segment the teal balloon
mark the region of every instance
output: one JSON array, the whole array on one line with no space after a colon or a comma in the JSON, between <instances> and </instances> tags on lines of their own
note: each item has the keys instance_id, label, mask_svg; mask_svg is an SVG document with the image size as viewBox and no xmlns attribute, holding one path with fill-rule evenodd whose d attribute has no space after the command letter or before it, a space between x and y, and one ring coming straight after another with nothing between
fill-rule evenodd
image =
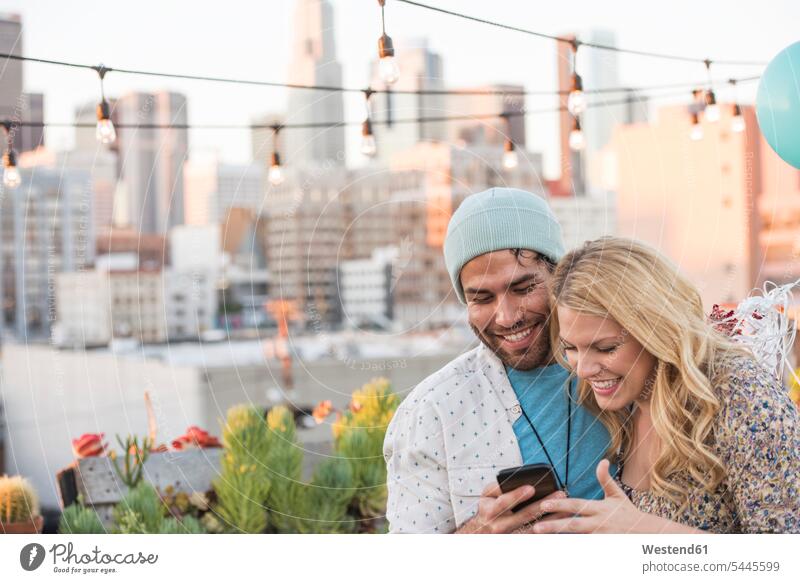
<instances>
[{"instance_id":1,"label":"teal balloon","mask_svg":"<svg viewBox=\"0 0 800 583\"><path fill-rule=\"evenodd\" d=\"M796 42L778 53L769 63L760 80L756 100L756 110L759 127L766 141L781 158L793 167L800 169L800 42Z\"/></svg>"}]
</instances>

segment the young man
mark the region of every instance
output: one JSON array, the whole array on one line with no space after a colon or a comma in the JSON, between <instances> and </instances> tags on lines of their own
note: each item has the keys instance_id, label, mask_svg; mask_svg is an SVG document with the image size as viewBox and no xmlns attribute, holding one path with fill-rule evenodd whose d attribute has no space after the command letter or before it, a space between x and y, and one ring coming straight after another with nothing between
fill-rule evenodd
<instances>
[{"instance_id":1,"label":"young man","mask_svg":"<svg viewBox=\"0 0 800 583\"><path fill-rule=\"evenodd\" d=\"M389 495L387 513L391 532L488 533L525 532L540 515L540 500L515 513L509 509L534 495L534 488L526 485L503 495L495 478L500 470L528 463L552 464L561 487L575 497L600 499L604 496L594 471L610 445L608 433L592 414L576 404L577 390L567 371L554 362L548 334L549 307L547 285L554 265L564 253L559 224L543 199L531 193L512 188L495 188L467 197L450 220L444 246L445 262L457 295L467 307L469 323L481 343L423 381L403 400L388 429L384 445ZM550 496L559 497L566 495L560 491Z\"/></svg>"}]
</instances>

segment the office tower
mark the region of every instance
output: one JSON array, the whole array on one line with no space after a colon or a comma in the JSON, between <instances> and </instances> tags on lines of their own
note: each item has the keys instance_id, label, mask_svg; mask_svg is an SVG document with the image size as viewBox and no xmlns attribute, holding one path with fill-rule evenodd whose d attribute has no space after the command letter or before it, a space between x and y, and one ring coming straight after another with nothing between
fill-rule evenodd
<instances>
[{"instance_id":1,"label":"office tower","mask_svg":"<svg viewBox=\"0 0 800 583\"><path fill-rule=\"evenodd\" d=\"M56 274L80 270L94 262L94 241L91 198L91 176L84 170L38 166L34 168L21 167L22 182L19 187L3 198L0 216L2 227L0 238L3 296L7 316L12 315L17 336L21 340L47 337L55 320L54 288Z\"/></svg>"},{"instance_id":2,"label":"office tower","mask_svg":"<svg viewBox=\"0 0 800 583\"><path fill-rule=\"evenodd\" d=\"M261 213L264 202L264 186L263 182L264 164L256 162L248 165L223 163L214 158L193 158L184 164L185 202L185 221L187 225L221 224L230 208L247 208L257 214Z\"/></svg>"},{"instance_id":3,"label":"office tower","mask_svg":"<svg viewBox=\"0 0 800 583\"><path fill-rule=\"evenodd\" d=\"M420 141L438 141L447 139L448 126L445 122L423 121L427 118L451 116L456 114L444 95L430 94L401 94L396 91L444 90L442 57L430 49L426 39L411 39L401 51L397 46L396 58L401 74L399 80L391 86L392 92L375 94L371 99L371 106L374 135L378 146L374 162L381 165L387 165L392 155L412 147ZM370 64L370 86L374 89L385 89L378 72L379 67L377 61ZM397 120L416 120L410 123L390 123Z\"/></svg>"},{"instance_id":4,"label":"office tower","mask_svg":"<svg viewBox=\"0 0 800 583\"><path fill-rule=\"evenodd\" d=\"M165 234L170 228L184 223L184 197L183 166L187 157L188 141L188 130L179 128L161 128L126 127L118 129L120 165L120 178L127 201L117 201L128 206L128 218L133 226L142 233L153 234ZM187 101L184 95L165 91L153 93L129 93L118 98L116 108L119 122L127 126L133 126L150 124L161 126L187 124Z\"/></svg>"},{"instance_id":5,"label":"office tower","mask_svg":"<svg viewBox=\"0 0 800 583\"><path fill-rule=\"evenodd\" d=\"M448 115L457 116L465 116L474 115L476 119L447 122L448 142L455 144L490 144L502 146L507 138L511 139L517 149L523 150L526 145L526 119L524 115L525 103L524 87L519 85L497 84L491 85L460 89L456 93L447 96ZM503 118L497 115L502 113L508 116ZM489 92L479 95L478 91Z\"/></svg>"},{"instance_id":6,"label":"office tower","mask_svg":"<svg viewBox=\"0 0 800 583\"><path fill-rule=\"evenodd\" d=\"M722 119L714 124L701 117L702 140L690 139L691 120L685 105L659 108L656 123L624 126L616 132L611 142L616 162L615 175L620 234L648 241L667 254L699 288L706 308L716 303L737 302L768 280L781 284L800 278L797 258L800 254L797 236L800 227L800 172L783 163L765 142L758 129L753 107L741 106L747 128L741 134L731 131L732 104L722 103Z\"/></svg>"},{"instance_id":7,"label":"office tower","mask_svg":"<svg viewBox=\"0 0 800 583\"><path fill-rule=\"evenodd\" d=\"M290 83L313 85L342 86L342 68L335 55L333 8L327 0L296 0L293 26L294 34L288 78ZM345 160L345 141L344 126L328 128L290 129L281 134L281 152L287 163L296 168L321 165L325 163L343 165ZM286 123L335 123L344 120L343 96L341 92L332 92L301 90L290 90Z\"/></svg>"}]
</instances>

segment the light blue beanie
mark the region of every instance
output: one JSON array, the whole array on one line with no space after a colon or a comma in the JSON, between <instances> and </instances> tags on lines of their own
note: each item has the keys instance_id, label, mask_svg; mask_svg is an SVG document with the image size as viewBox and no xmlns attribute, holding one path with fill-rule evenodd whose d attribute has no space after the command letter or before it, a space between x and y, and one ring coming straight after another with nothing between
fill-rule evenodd
<instances>
[{"instance_id":1,"label":"light blue beanie","mask_svg":"<svg viewBox=\"0 0 800 583\"><path fill-rule=\"evenodd\" d=\"M460 279L460 272L464 265L476 257L486 253L506 249L523 249L532 250L549 258L554 262L558 262L565 252L559 223L543 198L532 193L514 188L492 188L466 197L450 219L444 244L445 263L455 290L461 303L466 303Z\"/></svg>"}]
</instances>

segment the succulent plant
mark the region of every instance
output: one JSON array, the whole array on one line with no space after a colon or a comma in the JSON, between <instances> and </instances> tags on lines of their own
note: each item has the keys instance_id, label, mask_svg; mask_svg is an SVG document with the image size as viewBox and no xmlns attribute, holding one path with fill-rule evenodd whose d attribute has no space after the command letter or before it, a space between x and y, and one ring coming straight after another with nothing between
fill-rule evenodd
<instances>
[{"instance_id":1,"label":"succulent plant","mask_svg":"<svg viewBox=\"0 0 800 583\"><path fill-rule=\"evenodd\" d=\"M128 492L124 498L113 508L113 516L118 532L126 534L146 533L155 534L160 532L168 510L155 488L148 483L140 483Z\"/></svg>"},{"instance_id":2,"label":"succulent plant","mask_svg":"<svg viewBox=\"0 0 800 583\"><path fill-rule=\"evenodd\" d=\"M213 482L217 498L214 512L218 520L225 525L225 530L232 532L257 533L263 532L267 526L267 515L266 504L270 490L271 482L264 463L268 453L269 441L267 424L258 410L240 405L230 410L223 431L223 440L226 450L221 459L221 475Z\"/></svg>"},{"instance_id":3,"label":"succulent plant","mask_svg":"<svg viewBox=\"0 0 800 583\"><path fill-rule=\"evenodd\" d=\"M40 509L38 496L28 480L20 476L4 476L0 477L0 522L8 524L32 520L40 516Z\"/></svg>"},{"instance_id":4,"label":"succulent plant","mask_svg":"<svg viewBox=\"0 0 800 583\"><path fill-rule=\"evenodd\" d=\"M198 520L191 516L187 516L180 520L173 517L166 518L163 522L159 534L204 534L206 531Z\"/></svg>"},{"instance_id":5,"label":"succulent plant","mask_svg":"<svg viewBox=\"0 0 800 583\"><path fill-rule=\"evenodd\" d=\"M107 532L100 520L97 514L94 510L83 505L83 501L82 496L78 496L78 501L66 507L62 513L59 523L59 528L58 530L60 534L106 534Z\"/></svg>"}]
</instances>

